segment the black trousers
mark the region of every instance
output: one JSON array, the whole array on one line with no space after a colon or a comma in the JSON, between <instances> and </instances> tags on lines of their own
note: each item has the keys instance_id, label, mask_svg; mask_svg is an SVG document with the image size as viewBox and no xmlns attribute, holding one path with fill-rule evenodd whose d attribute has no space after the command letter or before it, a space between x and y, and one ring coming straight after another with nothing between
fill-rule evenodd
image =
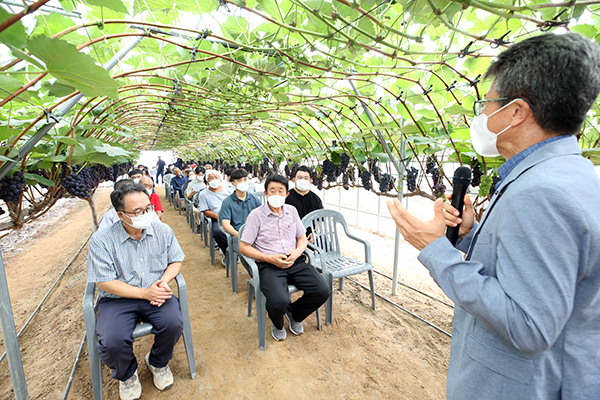
<instances>
[{"instance_id":1,"label":"black trousers","mask_svg":"<svg viewBox=\"0 0 600 400\"><path fill-rule=\"evenodd\" d=\"M289 269L282 269L272 264L264 262L257 262L260 276L260 284L262 291L266 298L266 307L269 317L278 329L283 329L283 316L289 310L294 320L301 322L325 303L331 294L330 290L324 279L312 265L306 263L306 257L302 254ZM295 286L304 294L292 304L288 288L289 283Z\"/></svg>"},{"instance_id":2,"label":"black trousers","mask_svg":"<svg viewBox=\"0 0 600 400\"><path fill-rule=\"evenodd\" d=\"M151 305L148 300L117 298L103 298L99 303L98 308L96 330L98 337L97 346L100 358L109 368L113 369L112 378L124 381L129 379L137 369L138 364L133 352L133 331L139 320L151 322L153 326L152 332L155 336L149 359L152 366L159 368L166 366L173 356L173 350L183 331L183 322L178 299L173 296L159 307Z\"/></svg>"},{"instance_id":3,"label":"black trousers","mask_svg":"<svg viewBox=\"0 0 600 400\"><path fill-rule=\"evenodd\" d=\"M211 218L212 224L211 228L212 230L212 235L221 251L222 251L224 255L226 251L228 246L226 234L219 228L218 220L212 220Z\"/></svg>"}]
</instances>

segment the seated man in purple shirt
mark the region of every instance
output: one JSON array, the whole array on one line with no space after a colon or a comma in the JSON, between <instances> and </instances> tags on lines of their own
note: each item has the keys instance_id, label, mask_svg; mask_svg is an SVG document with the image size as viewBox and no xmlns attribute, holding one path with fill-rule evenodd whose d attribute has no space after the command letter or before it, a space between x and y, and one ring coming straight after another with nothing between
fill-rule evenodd
<instances>
[{"instance_id":1,"label":"seated man in purple shirt","mask_svg":"<svg viewBox=\"0 0 600 400\"><path fill-rule=\"evenodd\" d=\"M304 332L302 321L321 306L331 294L326 282L313 266L306 263L306 257L302 254L308 245L304 227L295 208L284 203L288 188L288 181L284 176L275 174L268 177L265 183L265 193L267 197L267 203L255 209L248 215L242 237L240 239L240 253L255 260L260 274L261 289L266 298L266 308L272 323L272 335L276 341L284 340L287 335L284 326L284 315L288 319L290 331L297 336ZM287 287L291 283L304 292L302 296L291 304L290 296Z\"/></svg>"}]
</instances>

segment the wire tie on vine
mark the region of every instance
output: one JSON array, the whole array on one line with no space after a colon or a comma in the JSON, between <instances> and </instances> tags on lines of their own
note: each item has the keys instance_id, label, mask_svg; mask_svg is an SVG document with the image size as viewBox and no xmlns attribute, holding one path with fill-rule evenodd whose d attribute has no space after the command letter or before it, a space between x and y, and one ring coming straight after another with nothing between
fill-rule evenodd
<instances>
[{"instance_id":1,"label":"wire tie on vine","mask_svg":"<svg viewBox=\"0 0 600 400\"><path fill-rule=\"evenodd\" d=\"M453 80L449 86L446 87L448 88L444 89L449 92L450 91L456 87L457 81L455 80Z\"/></svg>"},{"instance_id":2,"label":"wire tie on vine","mask_svg":"<svg viewBox=\"0 0 600 400\"><path fill-rule=\"evenodd\" d=\"M474 41L470 41L466 46L465 48L461 50L459 55L458 56L459 58L463 58L470 54L476 53L475 52L474 50L470 50L470 48L474 43Z\"/></svg>"},{"instance_id":3,"label":"wire tie on vine","mask_svg":"<svg viewBox=\"0 0 600 400\"><path fill-rule=\"evenodd\" d=\"M566 8L558 14L549 21L545 21L545 26L540 27L540 31L546 32L550 30L550 29L554 27L558 27L562 26L567 27L570 21L570 19L568 19L564 21L558 21L558 20L567 10L567 8Z\"/></svg>"},{"instance_id":4,"label":"wire tie on vine","mask_svg":"<svg viewBox=\"0 0 600 400\"><path fill-rule=\"evenodd\" d=\"M349 108L349 110L353 110L357 108L357 104L355 104L355 105Z\"/></svg>"},{"instance_id":5,"label":"wire tie on vine","mask_svg":"<svg viewBox=\"0 0 600 400\"><path fill-rule=\"evenodd\" d=\"M433 86L432 84L426 89L425 90L423 94L426 95L428 95L432 90Z\"/></svg>"},{"instance_id":6,"label":"wire tie on vine","mask_svg":"<svg viewBox=\"0 0 600 400\"><path fill-rule=\"evenodd\" d=\"M52 114L53 113L46 109L44 109L43 112L45 115L47 124L48 123L50 123L50 119L52 119L55 123L59 123L60 122L58 118Z\"/></svg>"},{"instance_id":7,"label":"wire tie on vine","mask_svg":"<svg viewBox=\"0 0 600 400\"><path fill-rule=\"evenodd\" d=\"M227 12L231 12L225 0L219 0L219 7L223 7L225 8Z\"/></svg>"},{"instance_id":8,"label":"wire tie on vine","mask_svg":"<svg viewBox=\"0 0 600 400\"><path fill-rule=\"evenodd\" d=\"M341 107L340 110L337 111L337 114L340 115L343 109L343 107Z\"/></svg>"},{"instance_id":9,"label":"wire tie on vine","mask_svg":"<svg viewBox=\"0 0 600 400\"><path fill-rule=\"evenodd\" d=\"M381 105L382 97L378 98L378 99L375 103L375 104L380 105Z\"/></svg>"},{"instance_id":10,"label":"wire tie on vine","mask_svg":"<svg viewBox=\"0 0 600 400\"><path fill-rule=\"evenodd\" d=\"M509 40L505 40L511 31L512 30L509 30L503 35L499 38L498 39L494 39L494 44L489 45L494 49L497 48L500 46L511 43Z\"/></svg>"},{"instance_id":11,"label":"wire tie on vine","mask_svg":"<svg viewBox=\"0 0 600 400\"><path fill-rule=\"evenodd\" d=\"M469 86L472 87L481 82L481 74L479 74L474 80L469 83Z\"/></svg>"},{"instance_id":12,"label":"wire tie on vine","mask_svg":"<svg viewBox=\"0 0 600 400\"><path fill-rule=\"evenodd\" d=\"M194 62L196 61L196 57L198 52L196 47L195 45L190 53L192 56L192 57L191 61Z\"/></svg>"},{"instance_id":13,"label":"wire tie on vine","mask_svg":"<svg viewBox=\"0 0 600 400\"><path fill-rule=\"evenodd\" d=\"M396 98L397 101L401 101L401 99L404 93L404 91L400 91L400 92Z\"/></svg>"}]
</instances>

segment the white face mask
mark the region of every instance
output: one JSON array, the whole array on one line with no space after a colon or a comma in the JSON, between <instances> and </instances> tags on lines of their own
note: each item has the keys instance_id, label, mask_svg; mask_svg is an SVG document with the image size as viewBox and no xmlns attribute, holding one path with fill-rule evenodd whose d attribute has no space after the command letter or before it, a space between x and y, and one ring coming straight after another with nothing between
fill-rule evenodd
<instances>
[{"instance_id":1,"label":"white face mask","mask_svg":"<svg viewBox=\"0 0 600 400\"><path fill-rule=\"evenodd\" d=\"M295 187L300 191L304 191L308 190L310 186L310 182L309 180L301 179L296 179L295 183Z\"/></svg>"},{"instance_id":2,"label":"white face mask","mask_svg":"<svg viewBox=\"0 0 600 400\"><path fill-rule=\"evenodd\" d=\"M191 175L188 177L190 180L194 180L195 179L195 175Z\"/></svg>"},{"instance_id":3,"label":"white face mask","mask_svg":"<svg viewBox=\"0 0 600 400\"><path fill-rule=\"evenodd\" d=\"M221 184L220 180L216 179L213 180L209 182L209 186L214 189L217 189Z\"/></svg>"},{"instance_id":4,"label":"white face mask","mask_svg":"<svg viewBox=\"0 0 600 400\"><path fill-rule=\"evenodd\" d=\"M139 216L132 217L128 217L130 218L132 222L130 223L123 221L132 227L136 229L146 229L151 226L154 216L154 211L151 211L146 213Z\"/></svg>"},{"instance_id":5,"label":"white face mask","mask_svg":"<svg viewBox=\"0 0 600 400\"><path fill-rule=\"evenodd\" d=\"M152 194L152 190L154 189L146 189L147 192L150 197Z\"/></svg>"},{"instance_id":6,"label":"white face mask","mask_svg":"<svg viewBox=\"0 0 600 400\"><path fill-rule=\"evenodd\" d=\"M472 144L475 151L482 156L489 157L496 157L500 155L496 145L498 136L513 126L510 125L498 133L497 134L490 131L487 125L488 118L492 116L519 99L515 99L491 114L490 115L482 114L473 118L470 129L470 135Z\"/></svg>"},{"instance_id":7,"label":"white face mask","mask_svg":"<svg viewBox=\"0 0 600 400\"><path fill-rule=\"evenodd\" d=\"M249 182L241 182L243 183L239 183L236 187L236 189L242 192L246 192L249 188Z\"/></svg>"},{"instance_id":8,"label":"white face mask","mask_svg":"<svg viewBox=\"0 0 600 400\"><path fill-rule=\"evenodd\" d=\"M141 179L142 178L137 178L133 179L133 181L135 184L139 184L139 183Z\"/></svg>"},{"instance_id":9,"label":"white face mask","mask_svg":"<svg viewBox=\"0 0 600 400\"><path fill-rule=\"evenodd\" d=\"M285 197L281 195L271 195L267 197L268 204L275 208L279 208L283 206L285 203Z\"/></svg>"},{"instance_id":10,"label":"white face mask","mask_svg":"<svg viewBox=\"0 0 600 400\"><path fill-rule=\"evenodd\" d=\"M204 175L197 175L196 178L197 181L202 182L204 179Z\"/></svg>"}]
</instances>

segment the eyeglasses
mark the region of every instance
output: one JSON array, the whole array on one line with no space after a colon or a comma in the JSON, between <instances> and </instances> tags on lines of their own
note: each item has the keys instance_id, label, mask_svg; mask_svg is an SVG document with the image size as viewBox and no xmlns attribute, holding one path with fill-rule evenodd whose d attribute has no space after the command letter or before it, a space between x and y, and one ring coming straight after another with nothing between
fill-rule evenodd
<instances>
[{"instance_id":1,"label":"eyeglasses","mask_svg":"<svg viewBox=\"0 0 600 400\"><path fill-rule=\"evenodd\" d=\"M154 205L150 205L144 209L136 211L130 212L122 210L123 213L128 215L132 215L135 217L143 215L149 212L154 211Z\"/></svg>"},{"instance_id":2,"label":"eyeglasses","mask_svg":"<svg viewBox=\"0 0 600 400\"><path fill-rule=\"evenodd\" d=\"M476 100L473 105L473 107L474 115L477 116L481 115L482 111L485 106L485 103L492 102L503 101L510 100L510 98L498 98L496 99L492 99Z\"/></svg>"},{"instance_id":3,"label":"eyeglasses","mask_svg":"<svg viewBox=\"0 0 600 400\"><path fill-rule=\"evenodd\" d=\"M485 106L485 103L492 102L502 101L506 101L515 99L515 98L499 98L495 99L492 99L476 100L473 105L473 107L474 115L477 116L481 115L482 111ZM537 112L536 107L534 107L528 100L521 98L516 98L516 99L521 100L525 101L529 106L533 112Z\"/></svg>"}]
</instances>

